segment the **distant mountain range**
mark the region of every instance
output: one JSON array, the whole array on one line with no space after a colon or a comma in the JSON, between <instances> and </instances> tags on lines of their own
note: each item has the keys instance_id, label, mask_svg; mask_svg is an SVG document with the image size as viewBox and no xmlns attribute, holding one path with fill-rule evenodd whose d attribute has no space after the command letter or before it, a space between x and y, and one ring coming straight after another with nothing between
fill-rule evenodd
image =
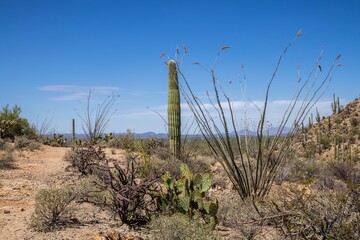
<instances>
[{"instance_id":1,"label":"distant mountain range","mask_svg":"<svg viewBox=\"0 0 360 240\"><path fill-rule=\"evenodd\" d=\"M146 132L144 133L134 133L135 137L140 138L148 138L152 137L159 138L167 138L169 134L165 133ZM264 130L264 134L275 135L279 129L279 127L274 127ZM240 130L237 135L244 136L246 132L247 131L247 136L256 136L256 132L254 131L246 130ZM82 139L86 138L86 135L81 133L76 133L75 135L77 139ZM282 133L282 135L284 135L288 134L290 129L289 127L285 127ZM65 136L63 137L69 139L73 138L71 133L66 133L62 135ZM191 135L190 133L190 137L201 137L201 134L197 134ZM116 133L118 134L114 134L117 136L125 135L127 133ZM236 132L232 132L231 131L230 136L234 137Z\"/></svg>"}]
</instances>

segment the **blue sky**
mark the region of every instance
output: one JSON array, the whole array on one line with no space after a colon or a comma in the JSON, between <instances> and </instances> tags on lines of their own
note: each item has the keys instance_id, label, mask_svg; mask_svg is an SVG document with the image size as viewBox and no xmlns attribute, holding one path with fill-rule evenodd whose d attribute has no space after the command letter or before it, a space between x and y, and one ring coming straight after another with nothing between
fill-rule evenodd
<instances>
[{"instance_id":1,"label":"blue sky","mask_svg":"<svg viewBox=\"0 0 360 240\"><path fill-rule=\"evenodd\" d=\"M318 104L321 114L325 115L331 112L329 103L334 93L341 98L342 105L360 96L360 46L360 1L237 1L233 0L223 1L208 0L190 1L137 0L129 1L40 1L0 0L0 106L18 104L23 110L22 116L28 118L31 123L42 122L45 118L50 119L57 132L71 132L71 118L77 119L77 132L81 132L79 115L85 108L85 98L90 88L95 90L92 100L95 106L113 92L120 95L115 105L116 110L108 127L108 131L123 132L128 129L138 132L165 132L164 122L151 109L161 113L166 119L167 89L167 68L163 61L174 55L175 49L185 44L188 52L183 61L183 70L195 91L200 95L205 93L210 79L201 67L190 64L197 60L207 67L211 65L219 49L224 45L232 46L221 54L217 68L217 75L222 82L237 81L242 72L241 65L245 65L247 80L247 96L253 101L263 102L266 84L270 78L279 56L290 40L302 29L302 36L292 47L286 56L273 88L271 97L272 111L268 119L276 125L279 107L275 104L290 99L294 88L291 82L297 81L297 67L300 63L303 76L307 73L321 51L325 50L322 65L325 70L337 54L342 54L341 62L344 66L338 69L327 92ZM183 103L183 123L192 117L187 108ZM235 99L240 90L235 86L231 91ZM162 52L168 53L166 57L160 58Z\"/></svg>"}]
</instances>

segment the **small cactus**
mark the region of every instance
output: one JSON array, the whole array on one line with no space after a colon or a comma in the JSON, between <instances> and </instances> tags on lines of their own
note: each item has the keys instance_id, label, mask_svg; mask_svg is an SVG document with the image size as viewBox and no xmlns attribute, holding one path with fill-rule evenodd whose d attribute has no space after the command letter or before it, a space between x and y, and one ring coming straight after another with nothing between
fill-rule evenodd
<instances>
[{"instance_id":1,"label":"small cactus","mask_svg":"<svg viewBox=\"0 0 360 240\"><path fill-rule=\"evenodd\" d=\"M320 115L317 108L316 109L316 120L319 125L321 120Z\"/></svg>"}]
</instances>

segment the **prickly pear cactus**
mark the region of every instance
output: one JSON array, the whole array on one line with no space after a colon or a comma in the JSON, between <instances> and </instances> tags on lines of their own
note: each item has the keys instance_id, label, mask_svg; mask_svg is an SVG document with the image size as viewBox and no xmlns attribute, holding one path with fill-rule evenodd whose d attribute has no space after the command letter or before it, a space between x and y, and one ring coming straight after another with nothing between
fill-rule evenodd
<instances>
[{"instance_id":1,"label":"prickly pear cactus","mask_svg":"<svg viewBox=\"0 0 360 240\"><path fill-rule=\"evenodd\" d=\"M175 61L170 60L168 64L168 126L169 136L170 148L170 152L174 160L175 159L179 159L180 155L181 133L181 121L180 98L180 94L179 90L177 70Z\"/></svg>"},{"instance_id":2,"label":"prickly pear cactus","mask_svg":"<svg viewBox=\"0 0 360 240\"><path fill-rule=\"evenodd\" d=\"M171 174L168 172L161 177L166 190L158 195L158 203L160 208L169 210L170 209L173 213L178 212L184 213L192 217L200 215L213 227L217 222L216 216L218 208L218 201L209 201L205 199L205 195L211 186L211 181L210 174L207 173L203 174L192 174L189 168L185 163L181 167L182 177L177 180L172 178Z\"/></svg>"}]
</instances>

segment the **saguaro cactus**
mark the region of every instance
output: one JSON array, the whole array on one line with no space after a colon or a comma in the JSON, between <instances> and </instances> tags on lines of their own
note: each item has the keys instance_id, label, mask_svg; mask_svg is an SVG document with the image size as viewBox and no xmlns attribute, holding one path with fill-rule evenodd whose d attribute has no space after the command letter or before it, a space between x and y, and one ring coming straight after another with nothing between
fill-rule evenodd
<instances>
[{"instance_id":1,"label":"saguaro cactus","mask_svg":"<svg viewBox=\"0 0 360 240\"><path fill-rule=\"evenodd\" d=\"M73 117L72 122L72 143L74 144L76 140L75 135L75 120Z\"/></svg>"},{"instance_id":2,"label":"saguaro cactus","mask_svg":"<svg viewBox=\"0 0 360 240\"><path fill-rule=\"evenodd\" d=\"M168 63L168 126L169 136L170 148L170 152L173 158L174 159L178 159L180 155L181 133L181 118L180 101L180 97L177 72L176 65L175 61L171 60Z\"/></svg>"}]
</instances>

